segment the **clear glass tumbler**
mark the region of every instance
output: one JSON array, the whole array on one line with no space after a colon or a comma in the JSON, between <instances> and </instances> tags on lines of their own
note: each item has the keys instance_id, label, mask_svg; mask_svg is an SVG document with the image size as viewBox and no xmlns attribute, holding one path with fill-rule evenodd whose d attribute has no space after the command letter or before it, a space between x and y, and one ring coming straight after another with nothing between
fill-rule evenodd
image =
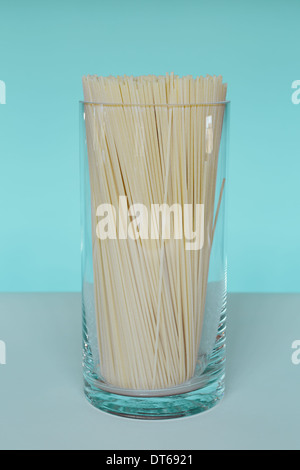
<instances>
[{"instance_id":1,"label":"clear glass tumbler","mask_svg":"<svg viewBox=\"0 0 300 470\"><path fill-rule=\"evenodd\" d=\"M81 102L80 106L81 164L82 266L83 349L85 393L91 404L104 411L127 417L152 419L171 418L191 415L210 409L222 399L224 393L227 274L225 242L227 173L226 166L228 140L229 102L170 105L130 105Z\"/></svg>"}]
</instances>

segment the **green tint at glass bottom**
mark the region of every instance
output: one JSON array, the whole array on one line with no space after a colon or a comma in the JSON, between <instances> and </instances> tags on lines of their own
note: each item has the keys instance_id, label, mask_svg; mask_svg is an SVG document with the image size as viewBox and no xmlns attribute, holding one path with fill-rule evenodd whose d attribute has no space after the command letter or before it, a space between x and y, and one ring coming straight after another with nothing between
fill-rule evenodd
<instances>
[{"instance_id":1,"label":"green tint at glass bottom","mask_svg":"<svg viewBox=\"0 0 300 470\"><path fill-rule=\"evenodd\" d=\"M125 417L139 419L168 419L188 416L207 411L218 404L224 396L224 374L222 377L205 387L201 389L178 395L173 395L162 397L132 397L119 395L101 390L91 385L85 379L85 391L88 401L97 408L103 411Z\"/></svg>"}]
</instances>

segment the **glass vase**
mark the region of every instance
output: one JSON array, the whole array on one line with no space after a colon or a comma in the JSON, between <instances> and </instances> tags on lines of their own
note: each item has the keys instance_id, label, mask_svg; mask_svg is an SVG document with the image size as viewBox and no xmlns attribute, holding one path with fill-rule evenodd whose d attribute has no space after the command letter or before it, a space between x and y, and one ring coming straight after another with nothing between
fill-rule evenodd
<instances>
[{"instance_id":1,"label":"glass vase","mask_svg":"<svg viewBox=\"0 0 300 470\"><path fill-rule=\"evenodd\" d=\"M175 418L199 413L215 406L224 396L225 374L227 269L225 244L227 175L226 169L229 115L229 102L166 105L130 105L81 102L80 107L80 133L82 268L83 354L85 393L90 403L101 410L126 417L150 419Z\"/></svg>"}]
</instances>

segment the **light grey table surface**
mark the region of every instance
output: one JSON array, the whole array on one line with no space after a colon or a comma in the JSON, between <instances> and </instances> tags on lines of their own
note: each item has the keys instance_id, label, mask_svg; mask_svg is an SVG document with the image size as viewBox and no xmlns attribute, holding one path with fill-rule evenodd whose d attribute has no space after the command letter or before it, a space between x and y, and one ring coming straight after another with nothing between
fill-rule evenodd
<instances>
[{"instance_id":1,"label":"light grey table surface","mask_svg":"<svg viewBox=\"0 0 300 470\"><path fill-rule=\"evenodd\" d=\"M300 367L292 364L292 343L300 338L300 294L233 294L229 296L228 319L227 393L221 404L209 412L188 418L163 421L139 421L116 417L96 410L85 400L82 390L81 351L81 317L80 294L0 294L0 339L6 343L7 365L0 365L0 449L159 449L300 449Z\"/></svg>"}]
</instances>

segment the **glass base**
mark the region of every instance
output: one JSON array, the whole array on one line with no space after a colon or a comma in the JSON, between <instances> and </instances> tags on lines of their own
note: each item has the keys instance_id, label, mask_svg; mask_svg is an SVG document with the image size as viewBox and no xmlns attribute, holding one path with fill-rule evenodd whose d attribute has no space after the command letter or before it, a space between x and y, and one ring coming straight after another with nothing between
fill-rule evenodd
<instances>
[{"instance_id":1,"label":"glass base","mask_svg":"<svg viewBox=\"0 0 300 470\"><path fill-rule=\"evenodd\" d=\"M200 389L177 395L173 395L150 397L137 397L121 395L114 393L103 391L97 387L85 377L85 393L88 400L92 405L101 410L106 412L124 417L138 419L167 419L185 417L207 411L217 405L223 398L225 389L224 382L225 375L224 373L215 380L211 382L206 386Z\"/></svg>"},{"instance_id":2,"label":"glass base","mask_svg":"<svg viewBox=\"0 0 300 470\"><path fill-rule=\"evenodd\" d=\"M138 391L121 389L110 385L103 380L101 380L95 370L89 343L85 340L84 367L84 391L89 402L95 407L106 412L125 417L139 419L166 419L184 417L208 411L219 403L223 399L225 388L226 330L226 312L223 311L219 325L217 338L214 349L208 357L204 355L200 356L194 377L190 381L176 387L152 391Z\"/></svg>"}]
</instances>

